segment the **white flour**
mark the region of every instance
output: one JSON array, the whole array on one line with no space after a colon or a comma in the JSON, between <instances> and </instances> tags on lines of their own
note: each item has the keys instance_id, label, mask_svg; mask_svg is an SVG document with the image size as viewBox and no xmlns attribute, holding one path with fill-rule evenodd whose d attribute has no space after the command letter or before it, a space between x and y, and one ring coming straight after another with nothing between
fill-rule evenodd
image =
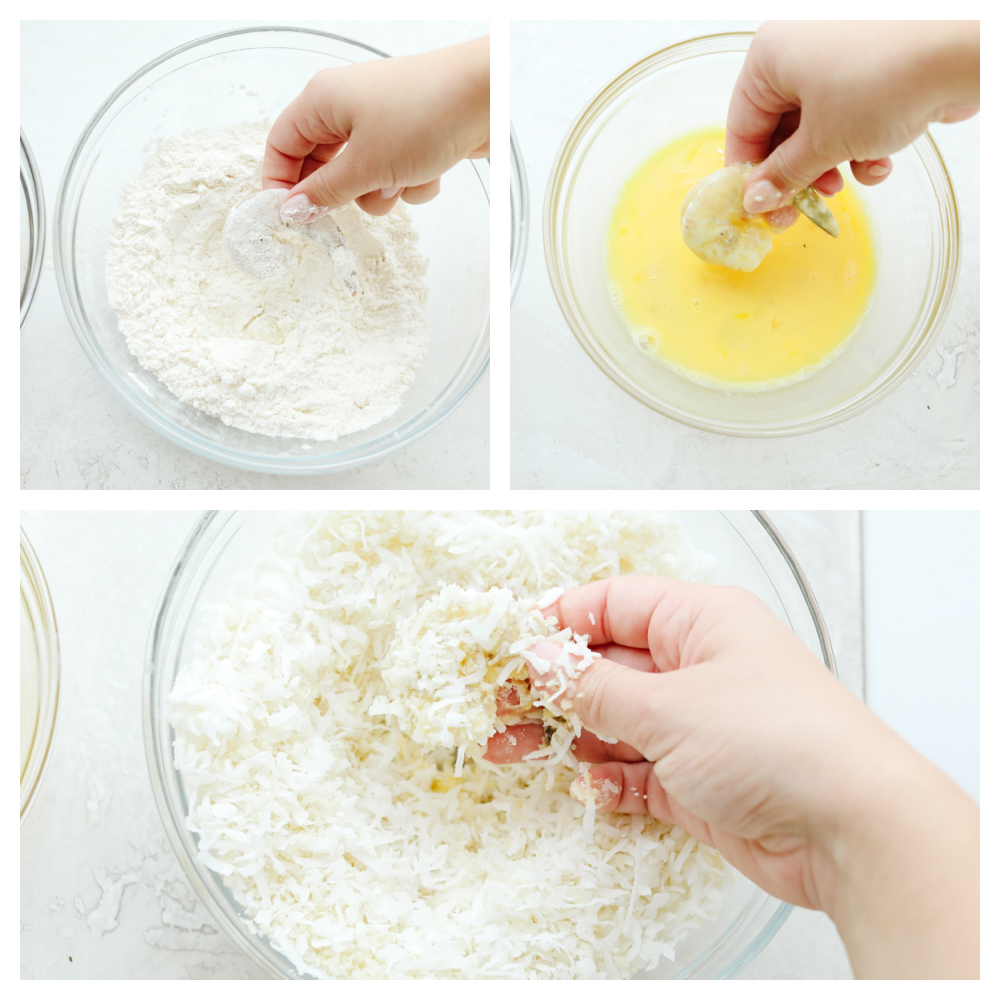
<instances>
[{"instance_id":1,"label":"white flour","mask_svg":"<svg viewBox=\"0 0 1000 1000\"><path fill-rule=\"evenodd\" d=\"M398 206L387 217L369 217L352 204L331 214L357 260L357 296L337 274L326 246L291 231L281 241L297 262L288 277L266 286L233 265L223 245L222 229L232 207L260 189L262 156L268 125L238 125L217 132L193 132L162 141L137 178L127 185L112 224L107 263L108 295L129 348L138 361L180 399L230 426L263 434L328 440L369 427L394 413L426 352L427 325L423 277L426 267L409 220Z\"/></svg>"},{"instance_id":2,"label":"white flour","mask_svg":"<svg viewBox=\"0 0 1000 1000\"><path fill-rule=\"evenodd\" d=\"M292 225L281 219L280 210L287 196L286 189L272 188L255 194L233 207L223 225L223 243L230 261L240 270L265 284L275 284L290 276L300 263L294 246L304 238L317 242L326 248L336 273L354 296L359 292L357 261L332 217L328 215L308 225Z\"/></svg>"}]
</instances>

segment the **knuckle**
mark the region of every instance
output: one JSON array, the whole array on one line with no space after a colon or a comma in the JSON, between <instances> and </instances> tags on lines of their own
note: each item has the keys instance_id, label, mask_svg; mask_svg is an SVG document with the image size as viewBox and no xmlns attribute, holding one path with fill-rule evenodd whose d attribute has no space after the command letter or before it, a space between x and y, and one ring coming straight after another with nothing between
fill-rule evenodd
<instances>
[{"instance_id":1,"label":"knuckle","mask_svg":"<svg viewBox=\"0 0 1000 1000\"><path fill-rule=\"evenodd\" d=\"M584 684L579 701L578 709L585 711L590 722L599 731L608 720L608 704L612 691L614 671L610 670L607 665L598 661L584 674Z\"/></svg>"}]
</instances>

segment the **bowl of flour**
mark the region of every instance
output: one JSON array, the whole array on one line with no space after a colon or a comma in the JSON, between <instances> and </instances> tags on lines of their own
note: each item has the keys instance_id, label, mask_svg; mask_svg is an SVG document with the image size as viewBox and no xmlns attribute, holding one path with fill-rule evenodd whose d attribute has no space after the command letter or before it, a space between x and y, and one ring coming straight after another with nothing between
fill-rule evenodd
<instances>
[{"instance_id":1,"label":"bowl of flour","mask_svg":"<svg viewBox=\"0 0 1000 1000\"><path fill-rule=\"evenodd\" d=\"M485 370L489 357L489 169L487 161L463 161L444 176L440 197L422 207L399 204L387 217L369 217L352 204L332 213L327 228L349 256L354 277L345 282L330 246L293 225L273 235L285 266L256 276L234 265L222 236L228 216L260 190L260 170L269 124L321 68L386 57L362 43L311 30L272 27L226 32L180 46L144 67L115 91L83 131L67 166L56 202L55 249L57 275L66 311L86 355L117 398L141 420L175 443L212 459L253 471L303 474L347 469L384 457L435 427L462 400Z\"/></svg>"}]
</instances>

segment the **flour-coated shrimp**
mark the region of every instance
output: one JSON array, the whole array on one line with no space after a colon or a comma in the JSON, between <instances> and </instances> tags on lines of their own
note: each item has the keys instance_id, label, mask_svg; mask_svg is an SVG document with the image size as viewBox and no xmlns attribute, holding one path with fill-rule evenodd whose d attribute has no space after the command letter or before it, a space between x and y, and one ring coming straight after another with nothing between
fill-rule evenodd
<instances>
[{"instance_id":1,"label":"flour-coated shrimp","mask_svg":"<svg viewBox=\"0 0 1000 1000\"><path fill-rule=\"evenodd\" d=\"M706 262L741 271L753 271L772 247L770 234L783 231L793 225L799 211L833 237L839 236L839 225L820 195L810 185L793 196L789 204L769 213L751 215L743 209L743 196L746 179L755 166L749 163L731 165L708 175L688 192L681 209L681 231L685 244L698 256Z\"/></svg>"},{"instance_id":2,"label":"flour-coated shrimp","mask_svg":"<svg viewBox=\"0 0 1000 1000\"><path fill-rule=\"evenodd\" d=\"M269 189L246 198L231 209L223 228L223 242L229 258L236 267L265 284L282 282L292 275L299 263L299 256L288 242L287 237L297 235L319 244L326 249L338 277L354 296L360 291L357 261L338 226L329 215L307 225L292 225L281 219L279 211L288 193L283 189ZM283 240L274 239L278 233Z\"/></svg>"}]
</instances>

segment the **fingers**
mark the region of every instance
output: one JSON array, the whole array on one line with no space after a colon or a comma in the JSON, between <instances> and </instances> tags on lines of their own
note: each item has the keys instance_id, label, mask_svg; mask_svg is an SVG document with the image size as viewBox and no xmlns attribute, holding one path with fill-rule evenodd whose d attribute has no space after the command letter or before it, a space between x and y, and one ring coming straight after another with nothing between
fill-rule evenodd
<instances>
[{"instance_id":1,"label":"fingers","mask_svg":"<svg viewBox=\"0 0 1000 1000\"><path fill-rule=\"evenodd\" d=\"M404 187L395 187L385 188L367 193L356 199L357 204L369 214L377 216L388 214L392 209L398 198L409 204L417 205L425 203L437 196L440 190L440 177L426 184Z\"/></svg>"},{"instance_id":2,"label":"fingers","mask_svg":"<svg viewBox=\"0 0 1000 1000\"><path fill-rule=\"evenodd\" d=\"M360 206L372 214L385 214L390 211L394 202L390 199L372 200L372 196L379 198L379 188L384 182L365 161L362 140L355 140L345 145L341 153L306 177L293 188L293 193L305 193L312 203L336 209L357 200ZM362 196L368 196L362 204Z\"/></svg>"},{"instance_id":3,"label":"fingers","mask_svg":"<svg viewBox=\"0 0 1000 1000\"><path fill-rule=\"evenodd\" d=\"M573 744L573 753L578 760L588 763L601 764L614 761L627 762L637 762L645 759L643 754L630 745L621 741L609 744L585 729Z\"/></svg>"},{"instance_id":4,"label":"fingers","mask_svg":"<svg viewBox=\"0 0 1000 1000\"><path fill-rule=\"evenodd\" d=\"M654 771L654 765L650 762L635 763L613 763L591 767L588 778L594 791L597 811L649 815L662 822L679 826L687 833L708 846L714 846L713 837L707 824L682 806L665 791ZM581 774L571 785L571 795L579 801L585 801L587 779Z\"/></svg>"},{"instance_id":5,"label":"fingers","mask_svg":"<svg viewBox=\"0 0 1000 1000\"><path fill-rule=\"evenodd\" d=\"M544 729L541 723L526 723L507 726L504 732L494 734L489 740L483 758L487 761L498 765L519 762L527 755L541 748L544 744Z\"/></svg>"},{"instance_id":6,"label":"fingers","mask_svg":"<svg viewBox=\"0 0 1000 1000\"><path fill-rule=\"evenodd\" d=\"M437 178L427 183L410 187L406 187L403 191L401 196L403 201L409 204L416 205L423 204L431 200L439 194L440 190L440 178Z\"/></svg>"},{"instance_id":7,"label":"fingers","mask_svg":"<svg viewBox=\"0 0 1000 1000\"><path fill-rule=\"evenodd\" d=\"M706 587L670 578L630 575L614 577L566 592L550 607L542 610L546 615L555 615L561 625L581 634L590 634L590 647L613 643L633 649L650 649L650 635L654 643L653 658L658 671L679 667L680 645L675 639L684 635L702 602ZM668 631L661 627L672 618L674 626Z\"/></svg>"},{"instance_id":8,"label":"fingers","mask_svg":"<svg viewBox=\"0 0 1000 1000\"><path fill-rule=\"evenodd\" d=\"M781 233L791 227L797 220L800 213L793 205L786 205L766 214L768 224L773 232Z\"/></svg>"},{"instance_id":9,"label":"fingers","mask_svg":"<svg viewBox=\"0 0 1000 1000\"><path fill-rule=\"evenodd\" d=\"M330 143L316 146L313 150L302 162L300 174L297 180L302 180L331 161L345 145L344 143Z\"/></svg>"},{"instance_id":10,"label":"fingers","mask_svg":"<svg viewBox=\"0 0 1000 1000\"><path fill-rule=\"evenodd\" d=\"M383 216L389 213L395 205L402 189L398 187L389 187L368 192L355 199L359 207L368 214L375 216Z\"/></svg>"},{"instance_id":11,"label":"fingers","mask_svg":"<svg viewBox=\"0 0 1000 1000\"><path fill-rule=\"evenodd\" d=\"M593 767L589 772L591 784L595 792L595 801L598 811L652 815L665 822L673 822L668 798L653 769L653 764L647 761L632 763L616 762ZM586 788L586 778L581 774L574 782L571 794L576 798L580 798L580 792Z\"/></svg>"},{"instance_id":12,"label":"fingers","mask_svg":"<svg viewBox=\"0 0 1000 1000\"><path fill-rule=\"evenodd\" d=\"M649 672L653 672L657 669L649 650L631 648L613 643L604 645L589 644L592 650L602 656L623 664L633 669Z\"/></svg>"},{"instance_id":13,"label":"fingers","mask_svg":"<svg viewBox=\"0 0 1000 1000\"><path fill-rule=\"evenodd\" d=\"M303 176L303 163L312 155L317 163L327 163L347 139L349 133L334 131L315 113L310 113L309 100L304 92L282 111L272 127L267 139L262 172L262 181L264 189L281 186L292 186L298 183Z\"/></svg>"},{"instance_id":14,"label":"fingers","mask_svg":"<svg viewBox=\"0 0 1000 1000\"><path fill-rule=\"evenodd\" d=\"M767 213L767 221L772 231L778 233L785 231L796 222L800 213L795 206L789 204ZM843 187L843 179L838 169L833 168L813 182L813 186L823 195L830 196L840 191Z\"/></svg>"},{"instance_id":15,"label":"fingers","mask_svg":"<svg viewBox=\"0 0 1000 1000\"><path fill-rule=\"evenodd\" d=\"M666 701L665 677L658 673L636 670L607 658L599 658L574 679L559 662L567 651L561 644L546 641L537 644L525 651L534 687L564 706L571 700L572 710L580 719L586 729L617 740L625 741L647 759L656 759L650 751L663 724ZM570 654L571 663L577 659Z\"/></svg>"},{"instance_id":16,"label":"fingers","mask_svg":"<svg viewBox=\"0 0 1000 1000\"><path fill-rule=\"evenodd\" d=\"M792 110L794 105L782 102L765 106L759 89L753 79L750 67L745 63L732 94L727 115L725 150L725 164L750 163L763 161L770 153L772 136L780 124L784 113Z\"/></svg>"},{"instance_id":17,"label":"fingers","mask_svg":"<svg viewBox=\"0 0 1000 1000\"><path fill-rule=\"evenodd\" d=\"M812 182L812 186L819 192L828 197L837 193L843 189L844 182L839 170L835 167L827 171L818 178Z\"/></svg>"},{"instance_id":18,"label":"fingers","mask_svg":"<svg viewBox=\"0 0 1000 1000\"><path fill-rule=\"evenodd\" d=\"M505 764L518 762L545 745L544 725L540 722L507 725L505 732L494 734L488 741L484 759L494 764ZM633 747L623 742L608 744L587 730L574 742L573 751L578 760L588 763L601 764L614 761L635 762L644 760L643 755Z\"/></svg>"},{"instance_id":19,"label":"fingers","mask_svg":"<svg viewBox=\"0 0 1000 1000\"><path fill-rule=\"evenodd\" d=\"M800 127L785 142L780 145L748 176L745 188L743 205L746 212L753 214L772 211L782 205L794 194L828 173L836 165L829 162L829 156L821 151L805 128Z\"/></svg>"},{"instance_id":20,"label":"fingers","mask_svg":"<svg viewBox=\"0 0 1000 1000\"><path fill-rule=\"evenodd\" d=\"M892 168L891 158L885 157L867 161L851 161L851 167L852 173L858 182L867 186L873 186L882 182L890 175Z\"/></svg>"}]
</instances>

